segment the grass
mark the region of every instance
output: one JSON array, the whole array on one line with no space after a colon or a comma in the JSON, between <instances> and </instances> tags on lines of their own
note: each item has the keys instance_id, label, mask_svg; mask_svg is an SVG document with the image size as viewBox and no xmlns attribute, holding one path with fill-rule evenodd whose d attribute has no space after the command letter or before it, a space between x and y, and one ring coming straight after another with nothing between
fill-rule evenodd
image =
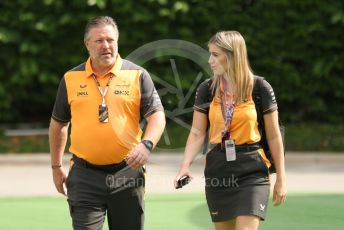
<instances>
[{"instance_id":1,"label":"grass","mask_svg":"<svg viewBox=\"0 0 344 230\"><path fill-rule=\"evenodd\" d=\"M280 207L276 208L270 204L267 220L261 224L260 229L265 230L271 230L275 229L284 230L305 230L309 229L316 230L320 229L333 230L341 229L344 224L344 194L289 194L287 203ZM146 196L146 213L145 230L173 230L178 229L199 230L214 229L210 219L205 199L203 194L170 194L166 195L150 195ZM11 230L28 229L43 230L47 229L52 230L58 230L71 229L71 221L66 201L62 198L0 198L0 223L1 229ZM104 229L107 229L106 224Z\"/></svg>"}]
</instances>

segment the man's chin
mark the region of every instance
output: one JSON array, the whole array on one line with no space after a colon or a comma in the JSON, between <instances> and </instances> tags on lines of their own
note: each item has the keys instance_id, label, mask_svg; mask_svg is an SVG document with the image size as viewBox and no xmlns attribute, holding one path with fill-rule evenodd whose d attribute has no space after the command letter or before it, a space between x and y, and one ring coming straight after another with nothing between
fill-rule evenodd
<instances>
[{"instance_id":1,"label":"man's chin","mask_svg":"<svg viewBox=\"0 0 344 230\"><path fill-rule=\"evenodd\" d=\"M109 58L111 57L107 58L103 58L102 61L102 65L106 66L113 65L115 62L115 58L113 57Z\"/></svg>"}]
</instances>

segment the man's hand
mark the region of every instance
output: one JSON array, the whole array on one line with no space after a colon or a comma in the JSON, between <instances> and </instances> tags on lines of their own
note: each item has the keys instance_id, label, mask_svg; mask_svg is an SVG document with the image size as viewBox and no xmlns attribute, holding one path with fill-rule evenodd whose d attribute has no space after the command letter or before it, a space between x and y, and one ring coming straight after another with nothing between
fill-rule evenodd
<instances>
[{"instance_id":1,"label":"man's hand","mask_svg":"<svg viewBox=\"0 0 344 230\"><path fill-rule=\"evenodd\" d=\"M52 169L53 176L53 180L56 188L58 192L64 195L65 196L67 196L66 191L66 183L67 177L62 167L58 167L60 168L56 168Z\"/></svg>"},{"instance_id":2,"label":"man's hand","mask_svg":"<svg viewBox=\"0 0 344 230\"><path fill-rule=\"evenodd\" d=\"M126 159L127 164L132 168L137 170L147 163L150 153L150 151L146 148L144 144L140 143L133 149L132 149Z\"/></svg>"}]
</instances>

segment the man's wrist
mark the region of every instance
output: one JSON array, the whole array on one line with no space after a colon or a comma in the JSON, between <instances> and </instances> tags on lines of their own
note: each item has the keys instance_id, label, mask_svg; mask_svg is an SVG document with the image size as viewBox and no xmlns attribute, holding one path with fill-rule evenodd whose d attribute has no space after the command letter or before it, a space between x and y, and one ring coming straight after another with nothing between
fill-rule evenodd
<instances>
[{"instance_id":1,"label":"man's wrist","mask_svg":"<svg viewBox=\"0 0 344 230\"><path fill-rule=\"evenodd\" d=\"M193 162L182 162L181 165L181 167L190 167L192 163Z\"/></svg>"},{"instance_id":2,"label":"man's wrist","mask_svg":"<svg viewBox=\"0 0 344 230\"><path fill-rule=\"evenodd\" d=\"M145 139L140 141L142 142L141 143L151 152L152 151L154 146L152 141Z\"/></svg>"}]
</instances>

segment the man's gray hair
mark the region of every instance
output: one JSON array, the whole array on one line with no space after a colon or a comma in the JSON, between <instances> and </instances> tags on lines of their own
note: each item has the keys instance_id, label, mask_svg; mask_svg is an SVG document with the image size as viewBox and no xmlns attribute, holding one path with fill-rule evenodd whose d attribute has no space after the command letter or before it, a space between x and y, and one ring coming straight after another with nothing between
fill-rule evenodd
<instances>
[{"instance_id":1,"label":"man's gray hair","mask_svg":"<svg viewBox=\"0 0 344 230\"><path fill-rule=\"evenodd\" d=\"M114 19L112 17L106 16L98 16L90 20L87 24L85 28L84 37L84 41L86 40L90 30L93 28L97 27L110 25L111 26L115 29L117 36L118 39L119 33L118 28L116 23Z\"/></svg>"}]
</instances>

